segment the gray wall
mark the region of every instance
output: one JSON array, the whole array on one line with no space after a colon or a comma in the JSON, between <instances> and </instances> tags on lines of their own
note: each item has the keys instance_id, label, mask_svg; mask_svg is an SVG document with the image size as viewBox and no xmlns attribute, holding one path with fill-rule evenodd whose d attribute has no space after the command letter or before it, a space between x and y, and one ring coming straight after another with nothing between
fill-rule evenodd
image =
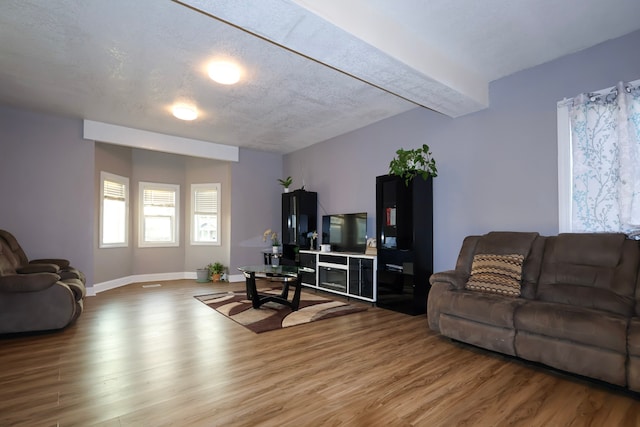
<instances>
[{"instance_id":1,"label":"gray wall","mask_svg":"<svg viewBox=\"0 0 640 427\"><path fill-rule=\"evenodd\" d=\"M93 272L93 260L94 188L93 184L94 146L82 138L82 125L81 121L13 109L0 106L0 227L14 234L29 258L54 257L67 258L87 275L88 283L92 284Z\"/></svg>"},{"instance_id":2,"label":"gray wall","mask_svg":"<svg viewBox=\"0 0 640 427\"><path fill-rule=\"evenodd\" d=\"M244 265L259 264L263 263L262 252L269 244L262 241L264 231L269 228L276 230L281 236L281 200L282 187L278 184L277 179L282 178L282 156L278 154L263 152L252 150L240 149L239 162L231 164L231 213L230 217L231 225L231 274L237 274L237 267Z\"/></svg>"},{"instance_id":3,"label":"gray wall","mask_svg":"<svg viewBox=\"0 0 640 427\"><path fill-rule=\"evenodd\" d=\"M558 232L556 104L561 99L574 96L581 92L597 90L612 86L619 80L630 81L640 78L640 56L636 55L640 41L640 31L493 82L490 86L490 108L454 120L425 109L416 109L359 130L285 156L284 175L290 174L296 179L304 179L308 188L318 192L322 212L368 211L368 235L375 235L375 176L387 173L389 162L398 148L414 148L426 143L430 146L437 161L439 175L434 181L434 267L436 271L453 268L463 239L467 235L487 232L493 230L537 231L543 234L554 234Z\"/></svg>"},{"instance_id":4,"label":"gray wall","mask_svg":"<svg viewBox=\"0 0 640 427\"><path fill-rule=\"evenodd\" d=\"M162 273L184 271L185 242L184 209L180 211L179 228L180 247L154 248L138 248L138 228L139 224L138 217L140 208L138 198L140 181L170 184L176 184L180 186L180 206L184 207L186 200L188 200L184 183L184 162L183 157L170 154L134 149L133 154L133 172L131 182L131 212L133 216L133 226L131 236L133 240L133 274L143 274L151 272Z\"/></svg>"},{"instance_id":5,"label":"gray wall","mask_svg":"<svg viewBox=\"0 0 640 427\"><path fill-rule=\"evenodd\" d=\"M185 247L183 264L186 271L194 271L198 268L203 268L209 263L218 261L229 267L230 260L230 250L231 234L230 229L231 195L230 162L190 157L184 157L185 202L184 207L186 215L184 219L185 228L182 239ZM200 183L220 183L221 221L221 228L220 233L221 244L217 246L190 245L190 232L192 225L192 219L189 214L191 203L190 195L191 185Z\"/></svg>"},{"instance_id":6,"label":"gray wall","mask_svg":"<svg viewBox=\"0 0 640 427\"><path fill-rule=\"evenodd\" d=\"M134 183L132 179L133 164L131 149L114 145L101 143L95 143L95 166L94 189L95 193L94 208L95 213L94 218L94 282L98 283L132 275L133 267L133 237L130 231L129 236L129 247L107 248L99 248L100 194L100 172L103 171L129 178L130 198L133 191ZM133 230L133 213L129 212L129 230ZM130 210L134 201L130 200Z\"/></svg>"}]
</instances>

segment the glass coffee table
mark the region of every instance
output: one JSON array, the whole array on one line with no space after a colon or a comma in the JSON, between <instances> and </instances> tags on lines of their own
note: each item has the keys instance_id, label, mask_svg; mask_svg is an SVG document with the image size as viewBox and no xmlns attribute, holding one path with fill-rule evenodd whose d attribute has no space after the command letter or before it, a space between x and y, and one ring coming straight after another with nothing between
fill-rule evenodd
<instances>
[{"instance_id":1,"label":"glass coffee table","mask_svg":"<svg viewBox=\"0 0 640 427\"><path fill-rule=\"evenodd\" d=\"M312 273L316 272L312 268L293 266L282 266L256 265L254 266L245 266L237 268L245 275L247 299L251 300L254 309L259 308L262 304L272 301L288 306L294 311L298 310L302 285L301 282L301 272ZM283 287L282 291L279 295L265 294L258 293L256 286L256 277L275 278L281 279ZM288 299L290 284L295 287L294 293L291 300Z\"/></svg>"}]
</instances>

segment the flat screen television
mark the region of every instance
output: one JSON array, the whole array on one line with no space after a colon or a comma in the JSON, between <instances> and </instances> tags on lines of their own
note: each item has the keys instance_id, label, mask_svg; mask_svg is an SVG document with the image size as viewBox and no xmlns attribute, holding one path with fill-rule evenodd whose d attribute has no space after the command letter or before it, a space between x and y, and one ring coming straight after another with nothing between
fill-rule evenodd
<instances>
[{"instance_id":1,"label":"flat screen television","mask_svg":"<svg viewBox=\"0 0 640 427\"><path fill-rule=\"evenodd\" d=\"M366 249L367 229L367 212L359 213L324 215L322 218L322 244L331 244L331 251L340 252L347 252L364 253Z\"/></svg>"}]
</instances>

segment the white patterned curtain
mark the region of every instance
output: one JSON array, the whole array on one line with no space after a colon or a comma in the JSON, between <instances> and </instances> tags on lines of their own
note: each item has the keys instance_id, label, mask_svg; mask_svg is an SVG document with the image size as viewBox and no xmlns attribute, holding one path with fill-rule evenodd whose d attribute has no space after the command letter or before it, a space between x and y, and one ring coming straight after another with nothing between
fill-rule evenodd
<instances>
[{"instance_id":1,"label":"white patterned curtain","mask_svg":"<svg viewBox=\"0 0 640 427\"><path fill-rule=\"evenodd\" d=\"M640 86L621 82L608 93L582 94L573 99L569 107L571 128L572 168L572 230L578 232L624 232L628 234L640 229Z\"/></svg>"}]
</instances>

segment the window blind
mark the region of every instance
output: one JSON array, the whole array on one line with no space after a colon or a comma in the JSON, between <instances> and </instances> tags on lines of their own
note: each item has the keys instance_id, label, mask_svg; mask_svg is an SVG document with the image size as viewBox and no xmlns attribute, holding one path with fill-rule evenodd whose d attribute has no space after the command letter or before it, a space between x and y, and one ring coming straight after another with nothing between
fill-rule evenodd
<instances>
[{"instance_id":1,"label":"window blind","mask_svg":"<svg viewBox=\"0 0 640 427\"><path fill-rule=\"evenodd\" d=\"M157 189L144 189L143 196L143 201L145 206L154 206L175 207L175 199L176 193L172 191Z\"/></svg>"},{"instance_id":2,"label":"window blind","mask_svg":"<svg viewBox=\"0 0 640 427\"><path fill-rule=\"evenodd\" d=\"M104 180L103 197L106 199L124 201L126 200L126 187L124 184L112 181Z\"/></svg>"},{"instance_id":3,"label":"window blind","mask_svg":"<svg viewBox=\"0 0 640 427\"><path fill-rule=\"evenodd\" d=\"M195 213L217 213L218 199L217 201L218 195L216 190L195 190Z\"/></svg>"}]
</instances>

